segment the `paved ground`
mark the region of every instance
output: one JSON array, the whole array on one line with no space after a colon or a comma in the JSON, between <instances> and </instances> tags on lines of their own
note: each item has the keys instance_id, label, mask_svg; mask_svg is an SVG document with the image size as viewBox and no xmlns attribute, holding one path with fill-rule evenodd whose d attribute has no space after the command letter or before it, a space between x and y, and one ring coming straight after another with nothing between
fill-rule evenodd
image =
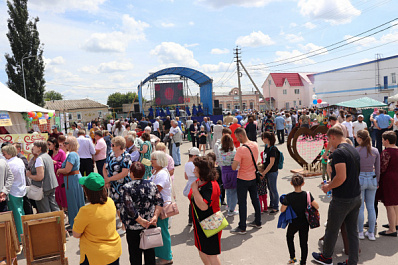
<instances>
[{"instance_id":1,"label":"paved ground","mask_svg":"<svg viewBox=\"0 0 398 265\"><path fill-rule=\"evenodd\" d=\"M230 233L231 228L236 227L239 220L238 216L227 218L230 224L222 233L222 252L220 256L222 264L236 265L245 264L286 264L289 258L288 250L285 238L286 230L277 228L278 215L272 216L265 213L262 217L263 229L248 228L246 235L234 235ZM186 142L181 146L182 166L177 167L175 171L175 186L180 213L178 216L173 217L171 232L172 249L174 257L174 264L188 264L193 265L202 264L194 245L193 230L187 226L188 215L188 200L181 194L186 182L184 178L184 165L188 159L187 150L191 147L191 143ZM398 239L375 236L377 240L373 242L368 240L361 240L360 245L362 252L360 256L359 264L374 265L385 264L398 264ZM290 170L298 168L297 164L289 155L286 148L286 144L277 147L285 154L284 169L279 172L278 181L279 194L287 193L293 190L290 184ZM325 224L329 200L320 189L321 177L306 178L305 190L309 190L320 205L321 223ZM311 259L311 252L321 250L318 239L325 233L323 226L310 231L309 238L309 255L308 264L314 263ZM67 250L66 254L69 259L69 264L79 264L79 240L69 237L67 241ZM343 245L340 237L337 242L333 259L335 263L345 260L347 256L342 253ZM121 257L121 264L129 264L126 239L122 236L123 253ZM383 224L387 223L386 211L383 205L379 203L379 214L378 223ZM248 221L254 220L253 208L248 197ZM297 258L300 259L300 251L297 234L295 239ZM18 259L19 264L26 264L22 253ZM264 148L261 141L260 150Z\"/></svg>"}]
</instances>

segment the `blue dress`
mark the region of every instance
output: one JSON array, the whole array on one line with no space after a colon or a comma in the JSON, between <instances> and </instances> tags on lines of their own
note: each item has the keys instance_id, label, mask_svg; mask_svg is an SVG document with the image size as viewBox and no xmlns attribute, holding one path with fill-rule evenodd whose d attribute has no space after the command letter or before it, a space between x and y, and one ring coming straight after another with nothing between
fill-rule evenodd
<instances>
[{"instance_id":1,"label":"blue dress","mask_svg":"<svg viewBox=\"0 0 398 265\"><path fill-rule=\"evenodd\" d=\"M68 176L64 176L65 189L67 201L68 209L68 220L72 229L74 223L74 219L79 211L80 208L85 205L84 194L82 186L79 183L79 179L82 177L80 173L78 174ZM80 159L79 155L75 152L70 152L65 160L62 164L62 168L65 168L67 162L70 162L73 166L71 171L78 171L80 166Z\"/></svg>"}]
</instances>

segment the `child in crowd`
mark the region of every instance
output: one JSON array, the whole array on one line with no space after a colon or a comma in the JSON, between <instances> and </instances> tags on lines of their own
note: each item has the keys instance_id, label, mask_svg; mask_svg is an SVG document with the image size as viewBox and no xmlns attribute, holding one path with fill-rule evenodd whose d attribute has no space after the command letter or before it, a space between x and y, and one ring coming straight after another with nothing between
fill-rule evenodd
<instances>
[{"instance_id":1,"label":"child in crowd","mask_svg":"<svg viewBox=\"0 0 398 265\"><path fill-rule=\"evenodd\" d=\"M257 184L257 187L259 198L261 210L262 213L264 213L268 212L267 199L267 178L265 177L264 176L261 180L261 182ZM257 166L260 173L264 172L265 168L264 164L262 163L258 163L258 166Z\"/></svg>"},{"instance_id":2,"label":"child in crowd","mask_svg":"<svg viewBox=\"0 0 398 265\"><path fill-rule=\"evenodd\" d=\"M301 252L301 256L300 265L306 264L307 257L308 253L308 240L309 224L306 218L305 213L307 206L307 191L302 191L302 187L305 183L303 177L299 175L294 175L291 181L291 185L293 186L295 191L290 193L286 195L282 203L281 212L286 211L286 207L290 205L297 216L297 218L293 219L292 223L289 223L287 231L287 243L289 251L290 257L288 264L295 264L297 261L295 257L294 239L294 235L299 231L299 236ZM319 206L318 204L314 199L310 193L311 205L318 210Z\"/></svg>"},{"instance_id":3,"label":"child in crowd","mask_svg":"<svg viewBox=\"0 0 398 265\"><path fill-rule=\"evenodd\" d=\"M183 195L187 197L190 191L192 183L198 179L195 175L194 171L195 167L193 163L194 159L200 155L200 152L198 148L194 147L193 147L188 150L189 159L187 163L185 165L185 171L184 175L186 180L187 180L187 183L183 191ZM189 215L188 226L192 226L193 219L192 218L192 214L191 203L189 206Z\"/></svg>"},{"instance_id":4,"label":"child in crowd","mask_svg":"<svg viewBox=\"0 0 398 265\"><path fill-rule=\"evenodd\" d=\"M203 151L203 155L205 155L206 148L207 132L205 130L204 126L200 126L199 139L199 150L202 150Z\"/></svg>"},{"instance_id":5,"label":"child in crowd","mask_svg":"<svg viewBox=\"0 0 398 265\"><path fill-rule=\"evenodd\" d=\"M323 156L327 148L328 143L326 142L325 141L324 148L322 150L320 156L321 154L322 160L321 158L322 172L322 179L325 180L329 180L329 176L327 172L327 160L324 159Z\"/></svg>"}]
</instances>

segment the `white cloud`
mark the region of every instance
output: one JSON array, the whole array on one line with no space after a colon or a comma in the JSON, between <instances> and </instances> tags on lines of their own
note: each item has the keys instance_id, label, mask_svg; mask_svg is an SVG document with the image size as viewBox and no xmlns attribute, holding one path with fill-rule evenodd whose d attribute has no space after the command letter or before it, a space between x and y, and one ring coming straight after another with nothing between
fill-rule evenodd
<instances>
[{"instance_id":1,"label":"white cloud","mask_svg":"<svg viewBox=\"0 0 398 265\"><path fill-rule=\"evenodd\" d=\"M146 38L144 30L149 26L146 22L138 21L126 14L122 16L122 31L115 31L108 33L93 33L88 40L84 43L83 48L84 50L92 52L124 52L127 47L129 42L132 41L145 40Z\"/></svg>"},{"instance_id":2,"label":"white cloud","mask_svg":"<svg viewBox=\"0 0 398 265\"><path fill-rule=\"evenodd\" d=\"M300 13L304 16L314 19L320 19L325 21L333 25L350 23L353 18L360 15L361 11L357 9L352 5L350 0L299 0L298 5L300 9Z\"/></svg>"},{"instance_id":3,"label":"white cloud","mask_svg":"<svg viewBox=\"0 0 398 265\"><path fill-rule=\"evenodd\" d=\"M293 22L294 23L290 23L289 26L292 28L299 26L297 24Z\"/></svg>"},{"instance_id":4,"label":"white cloud","mask_svg":"<svg viewBox=\"0 0 398 265\"><path fill-rule=\"evenodd\" d=\"M377 43L378 42L376 38L372 37L363 37L365 38L359 37L354 37L350 35L345 35L344 38L348 44L349 43L354 42L353 44L358 45L356 46L368 47L372 45Z\"/></svg>"},{"instance_id":5,"label":"white cloud","mask_svg":"<svg viewBox=\"0 0 398 265\"><path fill-rule=\"evenodd\" d=\"M230 52L229 49L225 48L223 49L215 48L211 50L211 54L226 54Z\"/></svg>"},{"instance_id":6,"label":"white cloud","mask_svg":"<svg viewBox=\"0 0 398 265\"><path fill-rule=\"evenodd\" d=\"M194 26L196 24L192 21L191 20L188 24L191 26Z\"/></svg>"},{"instance_id":7,"label":"white cloud","mask_svg":"<svg viewBox=\"0 0 398 265\"><path fill-rule=\"evenodd\" d=\"M315 62L315 61L304 56L302 52L298 50L295 50L291 51L277 51L276 54L277 58L274 60L277 61L290 62L294 64L300 65L301 64L310 64Z\"/></svg>"},{"instance_id":8,"label":"white cloud","mask_svg":"<svg viewBox=\"0 0 398 265\"><path fill-rule=\"evenodd\" d=\"M61 56L57 56L52 59L48 58L45 58L43 59L46 65L46 66L51 65L61 65L65 63L65 61L63 57Z\"/></svg>"},{"instance_id":9,"label":"white cloud","mask_svg":"<svg viewBox=\"0 0 398 265\"><path fill-rule=\"evenodd\" d=\"M250 35L244 36L240 36L236 41L236 45L238 45L244 47L252 47L267 46L275 44L275 42L271 40L271 38L260 31L256 32L252 32Z\"/></svg>"},{"instance_id":10,"label":"white cloud","mask_svg":"<svg viewBox=\"0 0 398 265\"><path fill-rule=\"evenodd\" d=\"M204 5L209 6L213 8L222 8L224 7L233 5L247 7L262 7L270 3L271 2L278 1L276 0L196 0L200 3Z\"/></svg>"},{"instance_id":11,"label":"white cloud","mask_svg":"<svg viewBox=\"0 0 398 265\"><path fill-rule=\"evenodd\" d=\"M158 45L152 50L151 50L150 54L156 56L161 64L167 65L169 66L176 65L180 66L197 67L200 65L194 58L193 52L179 44L174 42L163 42Z\"/></svg>"},{"instance_id":12,"label":"white cloud","mask_svg":"<svg viewBox=\"0 0 398 265\"><path fill-rule=\"evenodd\" d=\"M304 24L305 27L309 29L312 29L316 28L316 25L310 22L308 22Z\"/></svg>"},{"instance_id":13,"label":"white cloud","mask_svg":"<svg viewBox=\"0 0 398 265\"><path fill-rule=\"evenodd\" d=\"M162 22L161 25L162 27L167 28L175 27L175 24L174 23L170 23Z\"/></svg>"},{"instance_id":14,"label":"white cloud","mask_svg":"<svg viewBox=\"0 0 398 265\"><path fill-rule=\"evenodd\" d=\"M313 54L327 54L328 52L327 48L323 47L324 46L319 46L312 43L309 43L305 45L301 45L300 43L299 47L306 53L311 52L311 56Z\"/></svg>"},{"instance_id":15,"label":"white cloud","mask_svg":"<svg viewBox=\"0 0 398 265\"><path fill-rule=\"evenodd\" d=\"M193 43L191 44L184 44L184 48L185 46L186 48L199 46L199 43Z\"/></svg>"},{"instance_id":16,"label":"white cloud","mask_svg":"<svg viewBox=\"0 0 398 265\"><path fill-rule=\"evenodd\" d=\"M91 74L107 73L111 73L127 71L131 70L134 66L131 62L121 61L112 61L110 62L106 62L102 63L97 66L85 66L79 69L80 72Z\"/></svg>"},{"instance_id":17,"label":"white cloud","mask_svg":"<svg viewBox=\"0 0 398 265\"><path fill-rule=\"evenodd\" d=\"M231 65L228 63L221 62L217 64L206 64L202 65L202 68L205 73L207 72L214 73L221 72L225 72L228 68Z\"/></svg>"},{"instance_id":18,"label":"white cloud","mask_svg":"<svg viewBox=\"0 0 398 265\"><path fill-rule=\"evenodd\" d=\"M44 11L50 11L56 13L62 13L68 10L82 10L92 12L98 11L100 5L101 5L107 0L30 0L29 3L29 7L35 10Z\"/></svg>"},{"instance_id":19,"label":"white cloud","mask_svg":"<svg viewBox=\"0 0 398 265\"><path fill-rule=\"evenodd\" d=\"M300 32L297 34L286 34L282 32L281 35L285 37L285 39L291 43L295 43L299 42L304 41L304 39L301 34L301 32Z\"/></svg>"}]
</instances>

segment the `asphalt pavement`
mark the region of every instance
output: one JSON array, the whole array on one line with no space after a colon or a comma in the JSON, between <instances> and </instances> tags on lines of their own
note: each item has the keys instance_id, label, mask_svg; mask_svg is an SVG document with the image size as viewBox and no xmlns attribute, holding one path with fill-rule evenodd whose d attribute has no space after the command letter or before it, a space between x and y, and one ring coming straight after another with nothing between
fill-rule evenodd
<instances>
[{"instance_id":1,"label":"asphalt pavement","mask_svg":"<svg viewBox=\"0 0 398 265\"><path fill-rule=\"evenodd\" d=\"M289 259L289 254L286 241L286 229L277 229L278 215L262 213L262 229L248 227L246 235L235 235L230 233L231 229L236 227L239 221L239 216L227 217L230 226L223 230L221 242L222 251L220 257L222 264L234 265L265 264L286 264ZM191 147L191 143L185 141L181 146L181 155L182 165L175 169L174 185L180 214L172 218L170 231L174 264L191 265L202 264L195 246L192 227L188 226L188 208L189 202L187 198L183 196L182 192L186 182L184 178L184 165L188 159L187 151ZM361 253L359 257L359 264L374 265L383 264L387 265L398 264L398 238L382 237L376 235L376 241L360 240ZM309 252L307 264L315 264L312 260L311 252L320 252L321 245L318 239L324 235L324 224L327 219L328 206L330 199L321 191L320 186L322 181L321 176L306 178L303 190L310 191L315 199L320 205L321 227L309 231ZM286 144L276 145L284 154L285 159L284 168L278 172L278 188L279 196L293 191L290 181L291 175L290 170L299 168L298 164L288 154ZM67 238L66 253L70 264L79 264L79 240L72 237ZM334 265L349 258L343 252L343 243L340 236L337 241L333 258ZM380 225L388 223L386 210L383 204L379 203L379 209L378 226L376 232L384 230ZM120 264L129 264L129 259L126 238L122 236L123 253L120 259ZM254 210L251 204L250 198L248 198L248 222L254 221ZM298 234L295 235L296 259L300 260L300 250L298 238ZM18 257L18 264L27 264L22 252ZM261 151L265 148L260 138L258 142Z\"/></svg>"}]
</instances>

